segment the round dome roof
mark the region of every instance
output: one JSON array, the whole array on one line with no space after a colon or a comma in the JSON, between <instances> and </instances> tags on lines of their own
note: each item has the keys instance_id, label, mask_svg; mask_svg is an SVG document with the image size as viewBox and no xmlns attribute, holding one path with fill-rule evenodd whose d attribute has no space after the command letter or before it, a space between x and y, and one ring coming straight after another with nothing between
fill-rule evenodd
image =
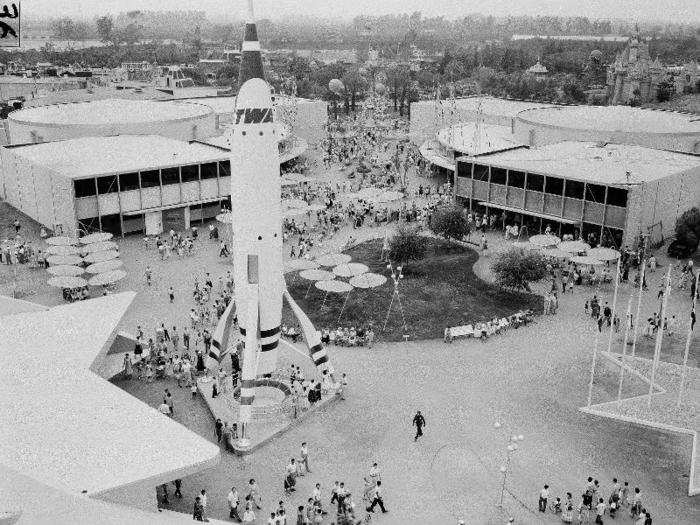
<instances>
[{"instance_id":1,"label":"round dome roof","mask_svg":"<svg viewBox=\"0 0 700 525\"><path fill-rule=\"evenodd\" d=\"M189 103L165 103L149 100L105 99L95 101L53 105L29 108L11 113L7 118L22 123L49 126L96 126L108 124L129 124L163 122L168 122L201 118L212 113L212 109L204 105Z\"/></svg>"}]
</instances>

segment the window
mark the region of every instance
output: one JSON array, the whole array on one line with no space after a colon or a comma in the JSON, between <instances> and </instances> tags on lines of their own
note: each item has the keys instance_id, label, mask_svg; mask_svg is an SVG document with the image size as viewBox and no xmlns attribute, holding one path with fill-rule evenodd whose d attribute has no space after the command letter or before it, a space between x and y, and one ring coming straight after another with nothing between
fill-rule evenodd
<instances>
[{"instance_id":1,"label":"window","mask_svg":"<svg viewBox=\"0 0 700 525\"><path fill-rule=\"evenodd\" d=\"M108 176L98 177L97 180L98 193L101 194L116 192L118 191L117 180L117 176L116 175L112 176Z\"/></svg>"},{"instance_id":2,"label":"window","mask_svg":"<svg viewBox=\"0 0 700 525\"><path fill-rule=\"evenodd\" d=\"M213 163L205 163L200 166L200 171L201 179L213 179L217 177L217 165L214 161Z\"/></svg>"},{"instance_id":3,"label":"window","mask_svg":"<svg viewBox=\"0 0 700 525\"><path fill-rule=\"evenodd\" d=\"M547 177L545 187L545 193L556 195L562 195L563 189L563 180L559 178L553 177Z\"/></svg>"},{"instance_id":4,"label":"window","mask_svg":"<svg viewBox=\"0 0 700 525\"><path fill-rule=\"evenodd\" d=\"M598 185L592 184L586 184L586 188L585 199L588 201L603 204L605 203L605 186Z\"/></svg>"},{"instance_id":5,"label":"window","mask_svg":"<svg viewBox=\"0 0 700 525\"><path fill-rule=\"evenodd\" d=\"M96 195L96 191L95 180L93 177L88 179L84 179L74 180L74 184L75 196L77 198L87 197Z\"/></svg>"},{"instance_id":6,"label":"window","mask_svg":"<svg viewBox=\"0 0 700 525\"><path fill-rule=\"evenodd\" d=\"M527 190L542 192L544 188L544 176L531 173L527 173Z\"/></svg>"},{"instance_id":7,"label":"window","mask_svg":"<svg viewBox=\"0 0 700 525\"><path fill-rule=\"evenodd\" d=\"M230 161L223 161L219 163L219 176L222 177L230 176L231 174Z\"/></svg>"},{"instance_id":8,"label":"window","mask_svg":"<svg viewBox=\"0 0 700 525\"><path fill-rule=\"evenodd\" d=\"M488 181L489 174L489 170L488 166L476 164L474 166L474 180Z\"/></svg>"},{"instance_id":9,"label":"window","mask_svg":"<svg viewBox=\"0 0 700 525\"><path fill-rule=\"evenodd\" d=\"M160 178L158 170L152 170L146 171L140 173L141 179L141 187L144 188L156 187L160 185Z\"/></svg>"},{"instance_id":10,"label":"window","mask_svg":"<svg viewBox=\"0 0 700 525\"><path fill-rule=\"evenodd\" d=\"M584 183L577 181L571 180L567 180L565 187L565 196L571 198L579 199L583 199Z\"/></svg>"},{"instance_id":11,"label":"window","mask_svg":"<svg viewBox=\"0 0 700 525\"><path fill-rule=\"evenodd\" d=\"M139 180L138 173L127 173L119 175L119 179L120 191L124 191L139 190Z\"/></svg>"},{"instance_id":12,"label":"window","mask_svg":"<svg viewBox=\"0 0 700 525\"><path fill-rule=\"evenodd\" d=\"M506 185L506 170L502 168L491 167L491 183L495 184Z\"/></svg>"},{"instance_id":13,"label":"window","mask_svg":"<svg viewBox=\"0 0 700 525\"><path fill-rule=\"evenodd\" d=\"M626 207L627 201L628 192L626 189L622 189L613 187L608 187L607 204L613 206Z\"/></svg>"},{"instance_id":14,"label":"window","mask_svg":"<svg viewBox=\"0 0 700 525\"><path fill-rule=\"evenodd\" d=\"M508 185L512 187L519 188L524 188L525 182L525 173L520 171L509 171L508 176Z\"/></svg>"},{"instance_id":15,"label":"window","mask_svg":"<svg viewBox=\"0 0 700 525\"><path fill-rule=\"evenodd\" d=\"M161 170L161 179L163 185L175 184L179 184L180 180L178 167L173 167L171 168L165 168Z\"/></svg>"},{"instance_id":16,"label":"window","mask_svg":"<svg viewBox=\"0 0 700 525\"><path fill-rule=\"evenodd\" d=\"M472 164L467 162L459 162L457 163L458 171L458 176L461 177L471 178L471 174Z\"/></svg>"},{"instance_id":17,"label":"window","mask_svg":"<svg viewBox=\"0 0 700 525\"><path fill-rule=\"evenodd\" d=\"M183 183L188 182L194 182L199 180L199 165L188 165L181 167L182 181Z\"/></svg>"}]
</instances>

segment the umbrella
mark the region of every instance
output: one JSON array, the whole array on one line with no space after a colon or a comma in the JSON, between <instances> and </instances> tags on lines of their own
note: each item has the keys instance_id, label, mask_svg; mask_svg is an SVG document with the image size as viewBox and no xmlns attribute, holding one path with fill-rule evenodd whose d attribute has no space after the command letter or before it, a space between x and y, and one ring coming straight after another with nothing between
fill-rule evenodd
<instances>
[{"instance_id":1,"label":"umbrella","mask_svg":"<svg viewBox=\"0 0 700 525\"><path fill-rule=\"evenodd\" d=\"M110 250L110 251L97 252L87 255L84 259L85 262L90 264L100 262L111 260L119 257L119 253L115 251Z\"/></svg>"},{"instance_id":2,"label":"umbrella","mask_svg":"<svg viewBox=\"0 0 700 525\"><path fill-rule=\"evenodd\" d=\"M78 247L70 245L50 245L45 251L50 255L76 255L80 253L80 249Z\"/></svg>"},{"instance_id":3,"label":"umbrella","mask_svg":"<svg viewBox=\"0 0 700 525\"><path fill-rule=\"evenodd\" d=\"M67 236L57 236L55 237L47 238L45 242L49 245L56 246L75 245L79 243L78 239L66 237Z\"/></svg>"},{"instance_id":4,"label":"umbrella","mask_svg":"<svg viewBox=\"0 0 700 525\"><path fill-rule=\"evenodd\" d=\"M349 284L356 288L364 289L378 287L384 284L387 280L386 276L380 274L372 273L366 273L353 277L349 280Z\"/></svg>"},{"instance_id":5,"label":"umbrella","mask_svg":"<svg viewBox=\"0 0 700 525\"><path fill-rule=\"evenodd\" d=\"M59 265L55 266L51 266L47 268L47 272L55 276L66 276L75 277L79 276L84 273L85 270L77 266L67 265Z\"/></svg>"},{"instance_id":6,"label":"umbrella","mask_svg":"<svg viewBox=\"0 0 700 525\"><path fill-rule=\"evenodd\" d=\"M579 253L588 251L591 248L590 245L582 241L562 241L557 247L557 248L566 252L573 253Z\"/></svg>"},{"instance_id":7,"label":"umbrella","mask_svg":"<svg viewBox=\"0 0 700 525\"><path fill-rule=\"evenodd\" d=\"M601 247L588 250L588 256L602 261L606 261L617 260L621 254L618 251L610 248L604 248Z\"/></svg>"},{"instance_id":8,"label":"umbrella","mask_svg":"<svg viewBox=\"0 0 700 525\"><path fill-rule=\"evenodd\" d=\"M291 180L284 178L282 178L281 182L281 186L283 187L294 186L298 184L296 181Z\"/></svg>"},{"instance_id":9,"label":"umbrella","mask_svg":"<svg viewBox=\"0 0 700 525\"><path fill-rule=\"evenodd\" d=\"M91 244L101 242L109 241L113 237L113 233L103 232L99 232L91 234L81 238L80 241L83 244Z\"/></svg>"},{"instance_id":10,"label":"umbrella","mask_svg":"<svg viewBox=\"0 0 700 525\"><path fill-rule=\"evenodd\" d=\"M336 276L341 277L352 277L368 272L369 268L365 265L360 263L344 263L346 264L341 264L333 268L333 272Z\"/></svg>"},{"instance_id":11,"label":"umbrella","mask_svg":"<svg viewBox=\"0 0 700 525\"><path fill-rule=\"evenodd\" d=\"M283 199L282 202L283 207L290 208L298 209L299 208L306 208L308 204L304 201L300 199Z\"/></svg>"},{"instance_id":12,"label":"umbrella","mask_svg":"<svg viewBox=\"0 0 700 525\"><path fill-rule=\"evenodd\" d=\"M575 256L571 258L571 262L582 265L593 265L591 266L603 265L604 263L598 259L590 256Z\"/></svg>"},{"instance_id":13,"label":"umbrella","mask_svg":"<svg viewBox=\"0 0 700 525\"><path fill-rule=\"evenodd\" d=\"M114 270L106 272L97 274L91 278L88 282L91 286L97 286L109 284L116 282L122 279L127 275L125 271L121 270Z\"/></svg>"},{"instance_id":14,"label":"umbrella","mask_svg":"<svg viewBox=\"0 0 700 525\"><path fill-rule=\"evenodd\" d=\"M118 247L116 243L111 241L105 241L103 242L96 242L88 245L83 248L83 251L87 253L91 253L107 251L112 250L118 250Z\"/></svg>"},{"instance_id":15,"label":"umbrella","mask_svg":"<svg viewBox=\"0 0 700 525\"><path fill-rule=\"evenodd\" d=\"M95 263L88 266L84 271L91 274L97 274L115 270L121 267L124 263L119 259L112 259L106 261Z\"/></svg>"},{"instance_id":16,"label":"umbrella","mask_svg":"<svg viewBox=\"0 0 700 525\"><path fill-rule=\"evenodd\" d=\"M315 269L308 269L300 272L300 277L307 280L314 281L330 280L334 279L334 273L323 270Z\"/></svg>"},{"instance_id":17,"label":"umbrella","mask_svg":"<svg viewBox=\"0 0 700 525\"><path fill-rule=\"evenodd\" d=\"M559 259L569 259L572 255L566 251L556 248L545 250L540 252L543 256Z\"/></svg>"},{"instance_id":18,"label":"umbrella","mask_svg":"<svg viewBox=\"0 0 700 525\"><path fill-rule=\"evenodd\" d=\"M46 258L47 262L51 265L78 265L82 263L83 259L76 255L54 255Z\"/></svg>"},{"instance_id":19,"label":"umbrella","mask_svg":"<svg viewBox=\"0 0 700 525\"><path fill-rule=\"evenodd\" d=\"M217 221L221 222L222 223L232 223L233 221L233 216L231 212L225 212L227 213L222 213L216 216Z\"/></svg>"},{"instance_id":20,"label":"umbrella","mask_svg":"<svg viewBox=\"0 0 700 525\"><path fill-rule=\"evenodd\" d=\"M346 293L352 290L353 286L343 281L331 280L322 280L315 283L315 287L326 292L337 293Z\"/></svg>"},{"instance_id":21,"label":"umbrella","mask_svg":"<svg viewBox=\"0 0 700 525\"><path fill-rule=\"evenodd\" d=\"M352 258L348 255L339 253L329 254L317 258L317 262L322 266L335 266L346 263L350 262Z\"/></svg>"},{"instance_id":22,"label":"umbrella","mask_svg":"<svg viewBox=\"0 0 700 525\"><path fill-rule=\"evenodd\" d=\"M558 245L561 241L558 237L551 235L535 235L528 240L533 245L545 247L550 246L554 246Z\"/></svg>"},{"instance_id":23,"label":"umbrella","mask_svg":"<svg viewBox=\"0 0 700 525\"><path fill-rule=\"evenodd\" d=\"M285 263L284 269L285 273L303 270L315 269L319 266L317 262L307 259L293 259Z\"/></svg>"},{"instance_id":24,"label":"umbrella","mask_svg":"<svg viewBox=\"0 0 700 525\"><path fill-rule=\"evenodd\" d=\"M77 288L82 288L88 284L86 280L80 277L62 276L57 276L48 280L48 285L61 288L68 288L72 289Z\"/></svg>"}]
</instances>

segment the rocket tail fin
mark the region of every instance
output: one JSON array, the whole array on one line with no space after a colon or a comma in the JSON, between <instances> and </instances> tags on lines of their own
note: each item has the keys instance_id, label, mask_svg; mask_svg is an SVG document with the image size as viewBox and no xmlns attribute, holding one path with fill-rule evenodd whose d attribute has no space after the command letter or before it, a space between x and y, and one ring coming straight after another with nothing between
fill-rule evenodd
<instances>
[{"instance_id":1,"label":"rocket tail fin","mask_svg":"<svg viewBox=\"0 0 700 525\"><path fill-rule=\"evenodd\" d=\"M232 299L217 324L212 339L212 345L210 349L209 356L219 361L220 361L228 351L228 344L231 331L236 319L236 310L235 301Z\"/></svg>"},{"instance_id":2,"label":"rocket tail fin","mask_svg":"<svg viewBox=\"0 0 700 525\"><path fill-rule=\"evenodd\" d=\"M284 296L293 312L300 325L307 346L309 350L309 354L316 367L323 370L328 362L328 356L321 342L320 336L313 325L311 321L303 310L298 305L294 300L289 292L285 288Z\"/></svg>"}]
</instances>

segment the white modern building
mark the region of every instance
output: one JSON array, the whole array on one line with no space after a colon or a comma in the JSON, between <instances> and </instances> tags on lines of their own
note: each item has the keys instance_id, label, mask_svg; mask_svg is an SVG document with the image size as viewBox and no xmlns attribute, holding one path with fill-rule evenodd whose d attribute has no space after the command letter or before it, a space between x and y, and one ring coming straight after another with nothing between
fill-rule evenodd
<instances>
[{"instance_id":1,"label":"white modern building","mask_svg":"<svg viewBox=\"0 0 700 525\"><path fill-rule=\"evenodd\" d=\"M0 515L6 520L8 513L18 516L17 524L159 524L192 522L192 516L159 510L157 506L156 487L215 466L220 460L219 447L196 434L109 382L106 373L107 352L116 337L116 327L136 295L133 291L51 308L41 307L29 308L25 302L4 298L0 315L0 351L7 373L0 387L0 494Z\"/></svg>"}]
</instances>

